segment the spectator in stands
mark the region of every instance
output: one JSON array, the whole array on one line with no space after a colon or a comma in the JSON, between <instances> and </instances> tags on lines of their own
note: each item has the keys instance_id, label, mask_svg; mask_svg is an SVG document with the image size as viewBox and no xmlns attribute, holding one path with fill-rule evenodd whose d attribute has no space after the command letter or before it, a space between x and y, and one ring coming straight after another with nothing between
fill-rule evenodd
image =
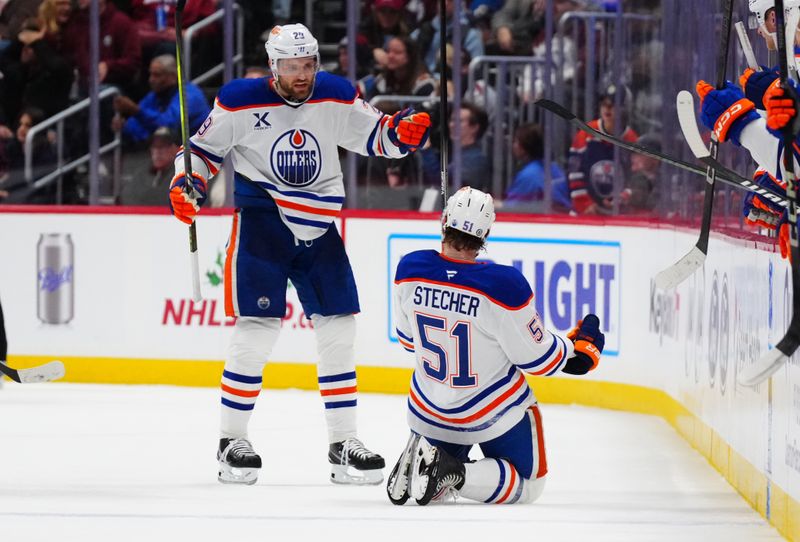
<instances>
[{"instance_id":1,"label":"spectator in stands","mask_svg":"<svg viewBox=\"0 0 800 542\"><path fill-rule=\"evenodd\" d=\"M130 92L136 83L141 63L141 46L138 33L131 31L133 24L130 18L115 7L113 3L106 0L98 0L100 13L100 61L97 67L100 84L119 86L124 92ZM79 83L83 94L87 91L90 72L90 50L89 37L90 31L89 8L91 0L77 0L77 10L73 12L65 28L64 43L65 50L78 68L80 78Z\"/></svg>"},{"instance_id":2,"label":"spectator in stands","mask_svg":"<svg viewBox=\"0 0 800 542\"><path fill-rule=\"evenodd\" d=\"M120 203L124 205L142 205L163 206L167 204L164 194L168 187L173 174L175 157L182 143L179 130L173 130L165 126L161 126L154 131L150 139L149 152L149 160L137 167L135 165L131 168L126 166L120 197Z\"/></svg>"},{"instance_id":3,"label":"spectator in stands","mask_svg":"<svg viewBox=\"0 0 800 542\"><path fill-rule=\"evenodd\" d=\"M390 40L386 47L386 66L374 77L368 77L359 82L360 92L368 102L377 95L394 94L408 96L429 96L433 94L436 86L435 81L421 61L416 43L410 37L395 37Z\"/></svg>"},{"instance_id":4,"label":"spectator in stands","mask_svg":"<svg viewBox=\"0 0 800 542\"><path fill-rule=\"evenodd\" d=\"M367 77L372 70L373 62L373 56L365 36L359 34L356 38L356 79L358 80ZM338 61L336 67L330 72L344 77L348 77L348 67L349 63L348 54L348 39L346 35L338 44L337 59Z\"/></svg>"},{"instance_id":5,"label":"spectator in stands","mask_svg":"<svg viewBox=\"0 0 800 542\"><path fill-rule=\"evenodd\" d=\"M596 139L582 130L575 135L570 149L569 168L569 188L574 210L581 214L609 214L613 206L613 194L615 174L614 147L609 143ZM600 117L588 123L595 129L612 134L620 133L623 140L633 143L638 137L635 131L627 125L627 115L625 109L632 101L630 91L624 87L620 89L622 96L622 111L616 111L615 105L616 85L610 85L599 98Z\"/></svg>"},{"instance_id":6,"label":"spectator in stands","mask_svg":"<svg viewBox=\"0 0 800 542\"><path fill-rule=\"evenodd\" d=\"M143 53L143 60L146 62L154 56L165 53L174 52L175 34L175 0L131 0L130 15L136 26L139 36ZM193 0L187 2L184 9L183 24L185 29L204 18L213 14L217 8L217 0Z\"/></svg>"},{"instance_id":7,"label":"spectator in stands","mask_svg":"<svg viewBox=\"0 0 800 542\"><path fill-rule=\"evenodd\" d=\"M370 14L364 20L358 33L365 38L372 52L374 62L377 68L383 68L387 61L387 49L389 41L397 37L407 37L411 31L405 20L405 14L406 0L374 0Z\"/></svg>"},{"instance_id":8,"label":"spectator in stands","mask_svg":"<svg viewBox=\"0 0 800 542\"><path fill-rule=\"evenodd\" d=\"M277 25L282 25L287 23L291 17L292 7L292 0L272 0L272 14L274 18L274 23Z\"/></svg>"},{"instance_id":9,"label":"spectator in stands","mask_svg":"<svg viewBox=\"0 0 800 542\"><path fill-rule=\"evenodd\" d=\"M492 173L491 162L483 150L482 144L488 125L488 116L483 108L469 101L462 101L458 116L453 113L448 124L451 141L455 134L455 122L457 118L460 123L461 160L462 184L487 192L491 190L491 177ZM430 138L428 144L419 154L422 168L423 181L424 185L436 185L441 183L440 162L440 147L439 143L440 135ZM448 168L451 172L456 164L452 162L448 164ZM430 112L438 119L438 108ZM452 150L448 157L453 158Z\"/></svg>"},{"instance_id":10,"label":"spectator in stands","mask_svg":"<svg viewBox=\"0 0 800 542\"><path fill-rule=\"evenodd\" d=\"M423 58L428 69L433 73L437 73L437 63L440 46L440 17L435 17L429 21L422 24L419 29L412 33L412 37L418 41L420 50L423 54ZM484 46L480 32L473 27L467 15L466 7L463 7L461 13L461 47L469 52L471 59L484 54ZM445 14L446 22L445 35L447 43L452 43L453 25L453 16L456 1L464 2L464 0L445 0Z\"/></svg>"},{"instance_id":11,"label":"spectator in stands","mask_svg":"<svg viewBox=\"0 0 800 542\"><path fill-rule=\"evenodd\" d=\"M3 76L7 91L5 104L7 112L15 118L22 107L33 107L42 111L48 118L67 107L73 78L72 68L65 58L56 52L45 37L45 30L36 19L29 19L22 28L16 41L12 43L6 51L6 59L14 59L3 67Z\"/></svg>"},{"instance_id":12,"label":"spectator in stands","mask_svg":"<svg viewBox=\"0 0 800 542\"><path fill-rule=\"evenodd\" d=\"M0 2L0 49L5 49L17 36L21 30L26 20L36 17L40 5L43 0L7 0L4 2Z\"/></svg>"},{"instance_id":13,"label":"spectator in stands","mask_svg":"<svg viewBox=\"0 0 800 542\"><path fill-rule=\"evenodd\" d=\"M545 175L543 130L540 125L532 123L519 126L515 132L512 144L512 154L519 165L519 169L506 193L504 201L504 207L513 207L540 201L544 198L546 175ZM555 162L551 162L550 167L552 209L557 212L569 212L572 208L568 185L565 174Z\"/></svg>"},{"instance_id":14,"label":"spectator in stands","mask_svg":"<svg viewBox=\"0 0 800 542\"><path fill-rule=\"evenodd\" d=\"M661 162L654 158L637 153L630 153L630 175L627 180L626 191L628 195L627 206L631 212L650 212L654 211L660 198L658 178L658 174ZM661 138L654 134L645 134L637 139L637 144L656 151L661 152Z\"/></svg>"},{"instance_id":15,"label":"spectator in stands","mask_svg":"<svg viewBox=\"0 0 800 542\"><path fill-rule=\"evenodd\" d=\"M28 107L23 110L18 119L15 132L11 134L6 132L0 133L0 164L2 164L2 180L0 188L8 193L6 203L23 203L28 202L35 197L37 202L43 201L44 194L34 195L25 177L25 143L29 130L44 119L44 113L39 109ZM56 161L56 152L52 133L40 133L34 138L32 150L33 162L33 180L38 179L51 171Z\"/></svg>"},{"instance_id":16,"label":"spectator in stands","mask_svg":"<svg viewBox=\"0 0 800 542\"><path fill-rule=\"evenodd\" d=\"M177 80L177 67L175 56L163 55L153 59L150 64L149 79L150 91L138 104L126 96L117 96L114 100L114 108L117 114L112 124L114 130L121 130L127 142L140 145L148 140L158 127L165 126L175 131L180 131L180 107ZM194 133L200 126L210 112L210 108L202 90L188 81L184 86L186 93L186 102L189 120L189 132ZM123 126L122 118L126 119Z\"/></svg>"},{"instance_id":17,"label":"spectator in stands","mask_svg":"<svg viewBox=\"0 0 800 542\"><path fill-rule=\"evenodd\" d=\"M578 62L578 45L568 33L560 39L554 39L551 43L552 65L550 85L556 85L556 70L560 71L564 82L571 82L575 75ZM564 14L569 11L578 11L586 8L584 3L573 0L554 0L553 8L554 14L554 29ZM543 24L533 39L532 46L525 54L529 54L546 61L546 32ZM535 82L533 88L524 92L525 96L532 102L544 96L544 90L546 86L544 79L545 74L542 66L535 75Z\"/></svg>"},{"instance_id":18,"label":"spectator in stands","mask_svg":"<svg viewBox=\"0 0 800 542\"><path fill-rule=\"evenodd\" d=\"M494 32L495 41L487 45L490 54L513 55L530 55L534 38L544 26L544 16L547 3L543 0L506 0L502 8L493 15L492 22L492 28Z\"/></svg>"},{"instance_id":19,"label":"spectator in stands","mask_svg":"<svg viewBox=\"0 0 800 542\"><path fill-rule=\"evenodd\" d=\"M476 80L474 88L470 89L468 85L469 66L472 58L466 49L462 49L461 68L461 87L463 94L463 98L484 109L491 119L496 105L497 93L485 80L481 79ZM446 44L446 61L447 87L448 96L454 96L454 87L452 77L453 67L453 49L451 45ZM441 94L438 88L437 95Z\"/></svg>"},{"instance_id":20,"label":"spectator in stands","mask_svg":"<svg viewBox=\"0 0 800 542\"><path fill-rule=\"evenodd\" d=\"M64 54L64 40L65 26L68 22L72 13L72 0L44 0L41 4L38 11L38 17L43 29L45 33L45 38L54 50L60 54Z\"/></svg>"},{"instance_id":21,"label":"spectator in stands","mask_svg":"<svg viewBox=\"0 0 800 542\"><path fill-rule=\"evenodd\" d=\"M243 78L248 79L256 79L266 77L270 77L271 73L270 69L265 66L250 66L245 69L245 73L243 74Z\"/></svg>"},{"instance_id":22,"label":"spectator in stands","mask_svg":"<svg viewBox=\"0 0 800 542\"><path fill-rule=\"evenodd\" d=\"M6 49L0 57L0 125L0 137L13 138L13 132L11 128L17 120L23 107L32 106L45 110L45 114L49 116L63 108L67 102L72 73L64 59L52 51L46 41L42 40L36 19L29 19L17 38Z\"/></svg>"},{"instance_id":23,"label":"spectator in stands","mask_svg":"<svg viewBox=\"0 0 800 542\"><path fill-rule=\"evenodd\" d=\"M483 150L482 145L482 140L488 126L488 116L482 108L472 103L465 101L461 103L460 110L457 117L453 114L449 123L449 131L452 138L455 134L455 123L457 118L460 125L460 131L462 184L487 192L491 192L491 177L492 173L491 162ZM456 167L453 162L449 166L450 171Z\"/></svg>"}]
</instances>

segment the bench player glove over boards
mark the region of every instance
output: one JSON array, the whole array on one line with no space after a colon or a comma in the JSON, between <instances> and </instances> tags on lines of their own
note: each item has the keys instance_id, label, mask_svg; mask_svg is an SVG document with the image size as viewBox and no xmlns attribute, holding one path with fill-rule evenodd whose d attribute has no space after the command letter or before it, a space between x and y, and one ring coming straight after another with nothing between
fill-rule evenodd
<instances>
[{"instance_id":1,"label":"bench player glove over boards","mask_svg":"<svg viewBox=\"0 0 800 542\"><path fill-rule=\"evenodd\" d=\"M743 213L747 224L763 227L774 231L781 223L787 219L786 209L778 204L750 192L745 198L743 206ZM779 180L766 172L762 172L755 180L758 185L764 187L781 194L786 194L786 186L785 181Z\"/></svg>"},{"instance_id":2,"label":"bench player glove over boards","mask_svg":"<svg viewBox=\"0 0 800 542\"><path fill-rule=\"evenodd\" d=\"M721 89L716 89L708 83L702 80L697 83L696 90L701 100L701 120L706 127L715 133L719 142L730 140L734 142L737 146L740 145L739 138L743 129L751 122L760 118L753 102L747 99L739 88L730 82L726 82L726 86Z\"/></svg>"},{"instance_id":3,"label":"bench player glove over boards","mask_svg":"<svg viewBox=\"0 0 800 542\"><path fill-rule=\"evenodd\" d=\"M588 314L567 334L567 338L571 340L574 344L575 355L567 363L562 371L572 374L584 374L596 368L599 362L602 351L604 347L605 339L604 334L601 332L599 318L593 314Z\"/></svg>"},{"instance_id":4,"label":"bench player glove over boards","mask_svg":"<svg viewBox=\"0 0 800 542\"><path fill-rule=\"evenodd\" d=\"M765 110L764 99L764 95L770 87L776 85L779 78L777 70L767 68L762 66L762 71L756 71L751 68L747 68L742 74L739 79L740 86L744 92L746 98L753 102L756 108L760 110Z\"/></svg>"},{"instance_id":5,"label":"bench player glove over boards","mask_svg":"<svg viewBox=\"0 0 800 542\"><path fill-rule=\"evenodd\" d=\"M170 206L172 213L181 221L187 224L191 224L194 220L201 207L205 202L207 198L207 183L198 173L193 174L193 186L194 190L191 196L186 190L186 176L182 171L171 181L169 194Z\"/></svg>"},{"instance_id":6,"label":"bench player glove over boards","mask_svg":"<svg viewBox=\"0 0 800 542\"><path fill-rule=\"evenodd\" d=\"M797 104L798 100L796 85L793 81L789 80L785 88L779 85L774 85L769 87L764 96L764 102L767 114L767 126L770 132L775 136L779 138L783 138L783 131L788 128L796 135L800 126L798 126Z\"/></svg>"},{"instance_id":7,"label":"bench player glove over boards","mask_svg":"<svg viewBox=\"0 0 800 542\"><path fill-rule=\"evenodd\" d=\"M388 138L404 153L416 151L420 147L424 145L429 136L429 129L431 125L430 116L426 112L416 113L412 108L407 108L391 116L388 122Z\"/></svg>"}]
</instances>

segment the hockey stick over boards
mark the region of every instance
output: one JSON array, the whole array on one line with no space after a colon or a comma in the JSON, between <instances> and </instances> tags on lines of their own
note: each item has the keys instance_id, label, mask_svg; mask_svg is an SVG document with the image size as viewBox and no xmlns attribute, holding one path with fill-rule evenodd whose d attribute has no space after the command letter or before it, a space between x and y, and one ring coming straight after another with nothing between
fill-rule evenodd
<instances>
[{"instance_id":1,"label":"hockey stick over boards","mask_svg":"<svg viewBox=\"0 0 800 542\"><path fill-rule=\"evenodd\" d=\"M670 165L702 176L706 176L706 169L699 166L637 144L628 142L616 137L593 128L560 104L547 99L541 99L536 102L537 106L541 107L566 120L578 129L586 132L599 139L624 149L653 158ZM705 156L698 159L707 166L715 167L718 180L732 186L752 192L773 202L784 207L788 207L788 201L785 195L760 186L749 179L728 168L708 155L707 149L704 149Z\"/></svg>"},{"instance_id":2,"label":"hockey stick over boards","mask_svg":"<svg viewBox=\"0 0 800 542\"><path fill-rule=\"evenodd\" d=\"M654 279L656 286L664 290L673 289L687 278L703 265L707 255L712 216L715 185L718 172L716 168L709 165L706 176L706 182L701 223L701 229L695 246L677 262L658 273ZM719 90L725 86L725 77L727 68L728 48L730 40L733 0L726 0L723 4L722 39L717 57L717 69L715 85ZM718 152L719 143L716 134L712 132L712 136L708 151L710 157L716 160Z\"/></svg>"},{"instance_id":3,"label":"hockey stick over boards","mask_svg":"<svg viewBox=\"0 0 800 542\"><path fill-rule=\"evenodd\" d=\"M0 373L4 374L13 380L18 383L30 383L45 382L60 379L65 375L65 369L62 361L54 361L35 367L17 370L7 366L4 361L0 360Z\"/></svg>"}]
</instances>

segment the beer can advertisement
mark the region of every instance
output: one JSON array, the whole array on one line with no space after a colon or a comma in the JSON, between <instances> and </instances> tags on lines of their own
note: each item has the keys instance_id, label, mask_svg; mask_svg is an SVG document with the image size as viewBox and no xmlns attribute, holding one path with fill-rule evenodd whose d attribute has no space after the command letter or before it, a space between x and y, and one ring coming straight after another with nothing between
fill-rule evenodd
<instances>
[{"instance_id":1,"label":"beer can advertisement","mask_svg":"<svg viewBox=\"0 0 800 542\"><path fill-rule=\"evenodd\" d=\"M69 323L74 317L74 248L70 234L54 233L40 234L37 246L37 316L42 323L56 325Z\"/></svg>"}]
</instances>

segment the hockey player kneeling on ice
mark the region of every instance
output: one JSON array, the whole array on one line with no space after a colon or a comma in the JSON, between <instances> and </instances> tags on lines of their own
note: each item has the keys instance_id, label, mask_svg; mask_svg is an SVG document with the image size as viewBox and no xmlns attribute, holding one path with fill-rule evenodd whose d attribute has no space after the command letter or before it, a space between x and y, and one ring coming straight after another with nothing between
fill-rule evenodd
<instances>
[{"instance_id":1,"label":"hockey player kneeling on ice","mask_svg":"<svg viewBox=\"0 0 800 542\"><path fill-rule=\"evenodd\" d=\"M412 496L420 506L458 496L486 503L506 504L534 502L543 490L547 466L540 410L523 373L550 377L560 372L583 375L597 366L605 342L598 317L589 313L564 339L545 329L534 305L532 290L523 275L513 267L476 261L495 219L492 196L471 188L463 188L450 198L445 209L442 251L420 250L403 256L395 272L394 313L400 345L417 356L407 410L411 435L387 482L387 491L391 502L400 506ZM479 445L485 458L471 463L467 456L473 445Z\"/></svg>"},{"instance_id":2,"label":"hockey player kneeling on ice","mask_svg":"<svg viewBox=\"0 0 800 542\"><path fill-rule=\"evenodd\" d=\"M230 152L234 169L234 214L225 267L225 310L228 317L237 317L222 377L221 437L218 452L220 482L255 484L262 462L247 437L248 423L262 386L262 370L278 338L286 306L287 279L296 287L304 311L313 322L319 356L318 381L327 423L332 482L350 484L381 484L384 459L366 448L356 437L355 315L360 309L354 278L341 237L333 224L345 200L338 146L361 154L400 158L422 146L428 138L429 115L406 110L389 117L362 101L347 79L319 71L318 42L304 25L293 24L273 27L266 45L273 78L235 80L222 87L210 115L190 141L194 193L188 193L182 151L176 159L176 175L171 184L170 203L176 218L191 225L207 196L207 180L218 173L223 159Z\"/></svg>"}]
</instances>

